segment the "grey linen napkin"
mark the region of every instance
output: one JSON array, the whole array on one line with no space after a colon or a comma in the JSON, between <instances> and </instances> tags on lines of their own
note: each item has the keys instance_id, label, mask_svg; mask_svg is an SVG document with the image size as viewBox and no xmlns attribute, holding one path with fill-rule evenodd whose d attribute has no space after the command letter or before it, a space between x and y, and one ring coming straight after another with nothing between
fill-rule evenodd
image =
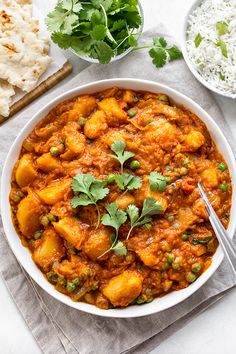
<instances>
[{"instance_id":1,"label":"grey linen napkin","mask_svg":"<svg viewBox=\"0 0 236 354\"><path fill-rule=\"evenodd\" d=\"M150 316L134 319L117 319L103 318L78 311L60 303L41 289L20 266L9 247L3 233L2 225L0 225L1 234L0 241L0 271L8 289L22 315L40 347L44 353L49 354L79 353L86 354L134 353L139 354L147 353L157 346L167 337L182 327L200 313L223 296L226 292L235 285L235 281L225 260L211 279L199 290L186 300L172 308ZM103 67L95 64L87 67L71 80L62 86L43 97L17 117L11 120L0 129L0 161L4 160L7 152L19 130L38 109L62 92L72 88L92 81L110 78L121 77L148 79L169 85L195 100L213 117L224 133L236 154L233 138L221 111L208 91L195 80L187 68L183 60L176 61L169 64L162 69L158 70L152 65L149 57L146 52L141 51L130 54L122 60ZM159 28L155 28L142 36L143 44L150 43L153 36L164 32Z\"/></svg>"}]
</instances>

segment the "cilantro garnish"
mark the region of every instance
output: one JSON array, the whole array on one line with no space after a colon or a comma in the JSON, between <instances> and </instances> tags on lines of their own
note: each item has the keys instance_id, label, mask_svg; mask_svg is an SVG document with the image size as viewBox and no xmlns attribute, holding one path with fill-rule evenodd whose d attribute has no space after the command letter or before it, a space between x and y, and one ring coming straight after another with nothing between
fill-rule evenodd
<instances>
[{"instance_id":1,"label":"cilantro garnish","mask_svg":"<svg viewBox=\"0 0 236 354\"><path fill-rule=\"evenodd\" d=\"M170 182L170 178L164 176L159 173L155 172L152 172L149 177L149 179L150 189L153 191L159 190L158 191L164 192L166 189L167 184Z\"/></svg>"},{"instance_id":2,"label":"cilantro garnish","mask_svg":"<svg viewBox=\"0 0 236 354\"><path fill-rule=\"evenodd\" d=\"M223 21L220 21L216 23L216 29L218 33L219 36L226 34L228 31L228 25L227 23Z\"/></svg>"},{"instance_id":3,"label":"cilantro garnish","mask_svg":"<svg viewBox=\"0 0 236 354\"><path fill-rule=\"evenodd\" d=\"M182 58L182 53L176 45L174 45L171 47L167 47L167 43L165 39L162 37L158 37L153 39L153 44L149 52L150 56L154 59L152 61L154 65L158 68L162 67L168 62L170 62L180 58Z\"/></svg>"},{"instance_id":4,"label":"cilantro garnish","mask_svg":"<svg viewBox=\"0 0 236 354\"><path fill-rule=\"evenodd\" d=\"M194 41L195 47L198 48L201 43L203 39L203 38L200 33L198 33L195 38Z\"/></svg>"},{"instance_id":5,"label":"cilantro garnish","mask_svg":"<svg viewBox=\"0 0 236 354\"><path fill-rule=\"evenodd\" d=\"M117 203L110 203L106 208L106 209L108 213L102 216L102 224L106 226L109 226L115 229L115 234L113 239L112 237L112 244L110 248L97 258L100 258L107 253L112 250L113 250L116 255L125 255L127 254L127 250L122 241L118 241L119 231L120 226L126 222L127 218L127 216L125 212L119 209Z\"/></svg>"},{"instance_id":6,"label":"cilantro garnish","mask_svg":"<svg viewBox=\"0 0 236 354\"><path fill-rule=\"evenodd\" d=\"M128 240L132 231L135 227L147 224L151 222L152 220L152 216L161 213L163 210L161 203L157 201L153 198L148 198L144 200L143 206L140 216L139 213L139 209L134 205L129 205L127 209L127 213L129 217L131 225L130 229L127 236Z\"/></svg>"},{"instance_id":7,"label":"cilantro garnish","mask_svg":"<svg viewBox=\"0 0 236 354\"><path fill-rule=\"evenodd\" d=\"M126 144L125 142L121 140L116 140L111 146L111 150L116 153L107 155L119 161L121 166L121 172L123 175L123 166L126 161L132 157L136 156L135 155L134 153L127 151L125 151Z\"/></svg>"},{"instance_id":8,"label":"cilantro garnish","mask_svg":"<svg viewBox=\"0 0 236 354\"><path fill-rule=\"evenodd\" d=\"M228 58L228 52L226 44L222 39L219 39L216 44L216 45L220 47L222 55L226 58Z\"/></svg>"},{"instance_id":9,"label":"cilantro garnish","mask_svg":"<svg viewBox=\"0 0 236 354\"><path fill-rule=\"evenodd\" d=\"M96 206L98 217L96 228L99 226L101 217L99 208L97 202L105 198L109 192L109 188L105 188L106 182L99 180L95 179L91 174L86 174L78 173L73 179L71 186L76 195L71 201L71 205L73 209L79 206L86 206L92 204Z\"/></svg>"},{"instance_id":10,"label":"cilantro garnish","mask_svg":"<svg viewBox=\"0 0 236 354\"><path fill-rule=\"evenodd\" d=\"M142 183L142 179L140 177L136 176L126 173L122 174L119 174L115 175L115 181L118 186L120 190L124 191L125 190L132 190L141 188Z\"/></svg>"}]
</instances>

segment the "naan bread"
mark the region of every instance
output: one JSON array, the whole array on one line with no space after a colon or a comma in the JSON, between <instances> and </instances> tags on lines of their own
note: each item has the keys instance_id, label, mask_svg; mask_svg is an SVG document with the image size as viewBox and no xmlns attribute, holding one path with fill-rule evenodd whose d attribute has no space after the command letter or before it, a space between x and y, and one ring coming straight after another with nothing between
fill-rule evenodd
<instances>
[{"instance_id":1,"label":"naan bread","mask_svg":"<svg viewBox=\"0 0 236 354\"><path fill-rule=\"evenodd\" d=\"M0 80L0 116L7 117L9 114L9 108L11 100L11 98L15 93L15 91L12 85L7 82L3 80Z\"/></svg>"},{"instance_id":2,"label":"naan bread","mask_svg":"<svg viewBox=\"0 0 236 354\"><path fill-rule=\"evenodd\" d=\"M49 43L48 39L40 38L38 31L38 21L31 18L31 11L29 11L29 7L31 7L30 1L18 0L17 2L14 0L1 0L0 7L0 78L6 80L11 84L27 92L31 91L36 85L39 78L46 70L52 59L48 56L49 47Z\"/></svg>"}]
</instances>

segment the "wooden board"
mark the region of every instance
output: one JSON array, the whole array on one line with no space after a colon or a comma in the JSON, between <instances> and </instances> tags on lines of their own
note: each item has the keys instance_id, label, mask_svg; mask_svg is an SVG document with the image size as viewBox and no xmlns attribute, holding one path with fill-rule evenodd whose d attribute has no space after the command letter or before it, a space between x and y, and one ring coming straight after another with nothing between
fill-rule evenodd
<instances>
[{"instance_id":1,"label":"wooden board","mask_svg":"<svg viewBox=\"0 0 236 354\"><path fill-rule=\"evenodd\" d=\"M72 64L68 61L67 61L62 68L44 81L34 89L30 92L25 95L18 101L11 106L9 116L7 117L0 116L0 125L8 120L8 119L21 110L26 107L37 98L49 90L65 78L71 73L73 69Z\"/></svg>"}]
</instances>

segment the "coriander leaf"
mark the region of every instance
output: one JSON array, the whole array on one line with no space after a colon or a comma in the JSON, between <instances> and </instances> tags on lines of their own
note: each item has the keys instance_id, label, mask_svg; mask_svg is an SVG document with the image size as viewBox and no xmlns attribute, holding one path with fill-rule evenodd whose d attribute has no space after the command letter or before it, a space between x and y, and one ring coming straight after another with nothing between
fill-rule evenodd
<instances>
[{"instance_id":1,"label":"coriander leaf","mask_svg":"<svg viewBox=\"0 0 236 354\"><path fill-rule=\"evenodd\" d=\"M49 13L48 12L47 18L46 16L45 22L49 31L54 32L60 31L62 25L63 25L66 14L65 12L61 10L56 9Z\"/></svg>"},{"instance_id":2,"label":"coriander leaf","mask_svg":"<svg viewBox=\"0 0 236 354\"><path fill-rule=\"evenodd\" d=\"M128 39L129 46L134 47L136 47L138 44L138 42L136 38L132 35L130 35Z\"/></svg>"},{"instance_id":3,"label":"coriander leaf","mask_svg":"<svg viewBox=\"0 0 236 354\"><path fill-rule=\"evenodd\" d=\"M166 177L162 175L161 174L156 172L152 172L149 177L150 190L155 191L157 190L163 192L167 189L166 188L167 185L170 181L169 177Z\"/></svg>"},{"instance_id":4,"label":"coriander leaf","mask_svg":"<svg viewBox=\"0 0 236 354\"><path fill-rule=\"evenodd\" d=\"M106 36L107 29L106 28L104 25L96 25L90 33L90 34L92 38L93 39L98 41L103 40Z\"/></svg>"},{"instance_id":5,"label":"coriander leaf","mask_svg":"<svg viewBox=\"0 0 236 354\"><path fill-rule=\"evenodd\" d=\"M127 209L127 213L129 217L131 224L130 230L129 231L127 235L127 239L129 239L131 233L134 228L138 226L144 225L151 222L152 220L152 216L159 214L163 212L163 208L160 202L157 201L153 198L146 198L144 201L142 211L140 217L139 215L138 208L134 205L129 205Z\"/></svg>"},{"instance_id":6,"label":"coriander leaf","mask_svg":"<svg viewBox=\"0 0 236 354\"><path fill-rule=\"evenodd\" d=\"M219 39L216 44L216 45L220 47L222 54L225 58L228 58L228 53L226 44L223 40Z\"/></svg>"},{"instance_id":7,"label":"coriander leaf","mask_svg":"<svg viewBox=\"0 0 236 354\"><path fill-rule=\"evenodd\" d=\"M152 61L154 65L158 68L162 67L166 64L167 60L167 54L165 50L163 48L159 47L153 47L149 52L150 56L154 59Z\"/></svg>"},{"instance_id":8,"label":"coriander leaf","mask_svg":"<svg viewBox=\"0 0 236 354\"><path fill-rule=\"evenodd\" d=\"M93 5L95 7L99 9L101 6L102 5L106 11L109 10L109 9L111 6L113 2L113 0L91 0L91 2Z\"/></svg>"},{"instance_id":9,"label":"coriander leaf","mask_svg":"<svg viewBox=\"0 0 236 354\"><path fill-rule=\"evenodd\" d=\"M127 213L129 217L131 225L132 226L138 221L139 217L139 210L136 206L132 204L133 205L129 205L127 209Z\"/></svg>"},{"instance_id":10,"label":"coriander leaf","mask_svg":"<svg viewBox=\"0 0 236 354\"><path fill-rule=\"evenodd\" d=\"M118 235L118 231L121 225L125 223L127 219L127 216L125 212L121 210L118 209L118 207L117 203L110 203L106 208L106 209L108 212L108 214L103 215L102 219L102 223L103 225L112 227L116 230L116 234Z\"/></svg>"},{"instance_id":11,"label":"coriander leaf","mask_svg":"<svg viewBox=\"0 0 236 354\"><path fill-rule=\"evenodd\" d=\"M227 23L223 21L220 21L216 23L216 29L218 33L220 36L226 34L228 31L228 25Z\"/></svg>"},{"instance_id":12,"label":"coriander leaf","mask_svg":"<svg viewBox=\"0 0 236 354\"><path fill-rule=\"evenodd\" d=\"M126 173L122 174L116 174L115 177L115 181L118 186L120 190L125 190L125 189L129 190L138 189L141 187L142 183L142 181L140 177L136 176Z\"/></svg>"},{"instance_id":13,"label":"coriander leaf","mask_svg":"<svg viewBox=\"0 0 236 354\"><path fill-rule=\"evenodd\" d=\"M82 4L77 0L75 2L74 0L73 8L72 12L73 10L73 12L78 14L83 8Z\"/></svg>"},{"instance_id":14,"label":"coriander leaf","mask_svg":"<svg viewBox=\"0 0 236 354\"><path fill-rule=\"evenodd\" d=\"M109 154L108 156L109 156L119 161L121 166L121 171L123 174L123 166L126 161L135 155L134 153L127 151L125 151L126 144L125 142L121 140L117 140L112 144L111 149L116 155Z\"/></svg>"},{"instance_id":15,"label":"coriander leaf","mask_svg":"<svg viewBox=\"0 0 236 354\"><path fill-rule=\"evenodd\" d=\"M92 53L91 51L91 57L98 59L101 64L108 64L111 60L114 55L114 51L113 50L108 44L103 41L99 42L94 46Z\"/></svg>"},{"instance_id":16,"label":"coriander leaf","mask_svg":"<svg viewBox=\"0 0 236 354\"><path fill-rule=\"evenodd\" d=\"M61 8L62 8L66 10L71 10L72 6L73 8L73 4L72 0L59 0L61 1L57 4L59 5L60 3Z\"/></svg>"},{"instance_id":17,"label":"coriander leaf","mask_svg":"<svg viewBox=\"0 0 236 354\"><path fill-rule=\"evenodd\" d=\"M200 33L198 33L194 40L195 47L198 48L201 43L203 39L203 38Z\"/></svg>"},{"instance_id":18,"label":"coriander leaf","mask_svg":"<svg viewBox=\"0 0 236 354\"><path fill-rule=\"evenodd\" d=\"M124 19L120 19L118 20L113 22L113 24L111 28L110 27L110 32L116 31L126 27L126 21Z\"/></svg>"},{"instance_id":19,"label":"coriander leaf","mask_svg":"<svg viewBox=\"0 0 236 354\"><path fill-rule=\"evenodd\" d=\"M61 27L61 32L67 34L71 34L73 29L73 25L78 21L78 16L74 14L70 14L70 15L65 17L62 28Z\"/></svg>"},{"instance_id":20,"label":"coriander leaf","mask_svg":"<svg viewBox=\"0 0 236 354\"><path fill-rule=\"evenodd\" d=\"M72 189L76 195L72 200L71 203L72 208L76 208L78 206L84 206L92 204L96 206L98 217L96 228L100 225L100 212L99 208L97 204L98 201L104 199L107 194L109 193L109 189L104 187L106 183L104 181L98 180L90 174L86 174L78 173L73 179L71 185Z\"/></svg>"},{"instance_id":21,"label":"coriander leaf","mask_svg":"<svg viewBox=\"0 0 236 354\"><path fill-rule=\"evenodd\" d=\"M148 215L148 216L152 216L160 213L163 212L163 208L160 202L157 201L153 198L147 198L144 200L143 207L141 215L141 218Z\"/></svg>"},{"instance_id":22,"label":"coriander leaf","mask_svg":"<svg viewBox=\"0 0 236 354\"><path fill-rule=\"evenodd\" d=\"M71 39L72 37L70 35L61 33L62 32L54 32L51 36L52 41L57 44L60 48L65 49L69 48L71 45Z\"/></svg>"},{"instance_id":23,"label":"coriander leaf","mask_svg":"<svg viewBox=\"0 0 236 354\"><path fill-rule=\"evenodd\" d=\"M169 61L173 61L177 59L179 59L183 57L183 55L180 49L175 45L171 47L166 49L169 55Z\"/></svg>"},{"instance_id":24,"label":"coriander leaf","mask_svg":"<svg viewBox=\"0 0 236 354\"><path fill-rule=\"evenodd\" d=\"M128 27L133 28L139 28L142 23L142 19L139 13L138 12L125 12L121 15L126 19ZM127 11L127 9L125 10Z\"/></svg>"},{"instance_id":25,"label":"coriander leaf","mask_svg":"<svg viewBox=\"0 0 236 354\"><path fill-rule=\"evenodd\" d=\"M156 46L164 48L166 48L167 44L167 41L162 37L155 37L157 38L153 38L153 45Z\"/></svg>"},{"instance_id":26,"label":"coriander leaf","mask_svg":"<svg viewBox=\"0 0 236 354\"><path fill-rule=\"evenodd\" d=\"M86 5L84 5L82 10L80 12L79 17L81 21L85 21L86 20L90 21L91 19L92 24L100 24L100 21L101 17L100 13L98 9L94 9L93 7L90 7ZM94 15L94 19L98 19L99 16L99 20L95 22L93 21L92 20L92 19Z\"/></svg>"},{"instance_id":27,"label":"coriander leaf","mask_svg":"<svg viewBox=\"0 0 236 354\"><path fill-rule=\"evenodd\" d=\"M98 10L93 9L93 13L91 17L91 24L94 25L105 24L105 21L103 16L101 12Z\"/></svg>"},{"instance_id":28,"label":"coriander leaf","mask_svg":"<svg viewBox=\"0 0 236 354\"><path fill-rule=\"evenodd\" d=\"M127 253L127 249L124 245L122 241L118 241L115 246L112 247L114 248L112 248L115 254L115 255L119 256L120 255L124 255L124 257Z\"/></svg>"}]
</instances>

